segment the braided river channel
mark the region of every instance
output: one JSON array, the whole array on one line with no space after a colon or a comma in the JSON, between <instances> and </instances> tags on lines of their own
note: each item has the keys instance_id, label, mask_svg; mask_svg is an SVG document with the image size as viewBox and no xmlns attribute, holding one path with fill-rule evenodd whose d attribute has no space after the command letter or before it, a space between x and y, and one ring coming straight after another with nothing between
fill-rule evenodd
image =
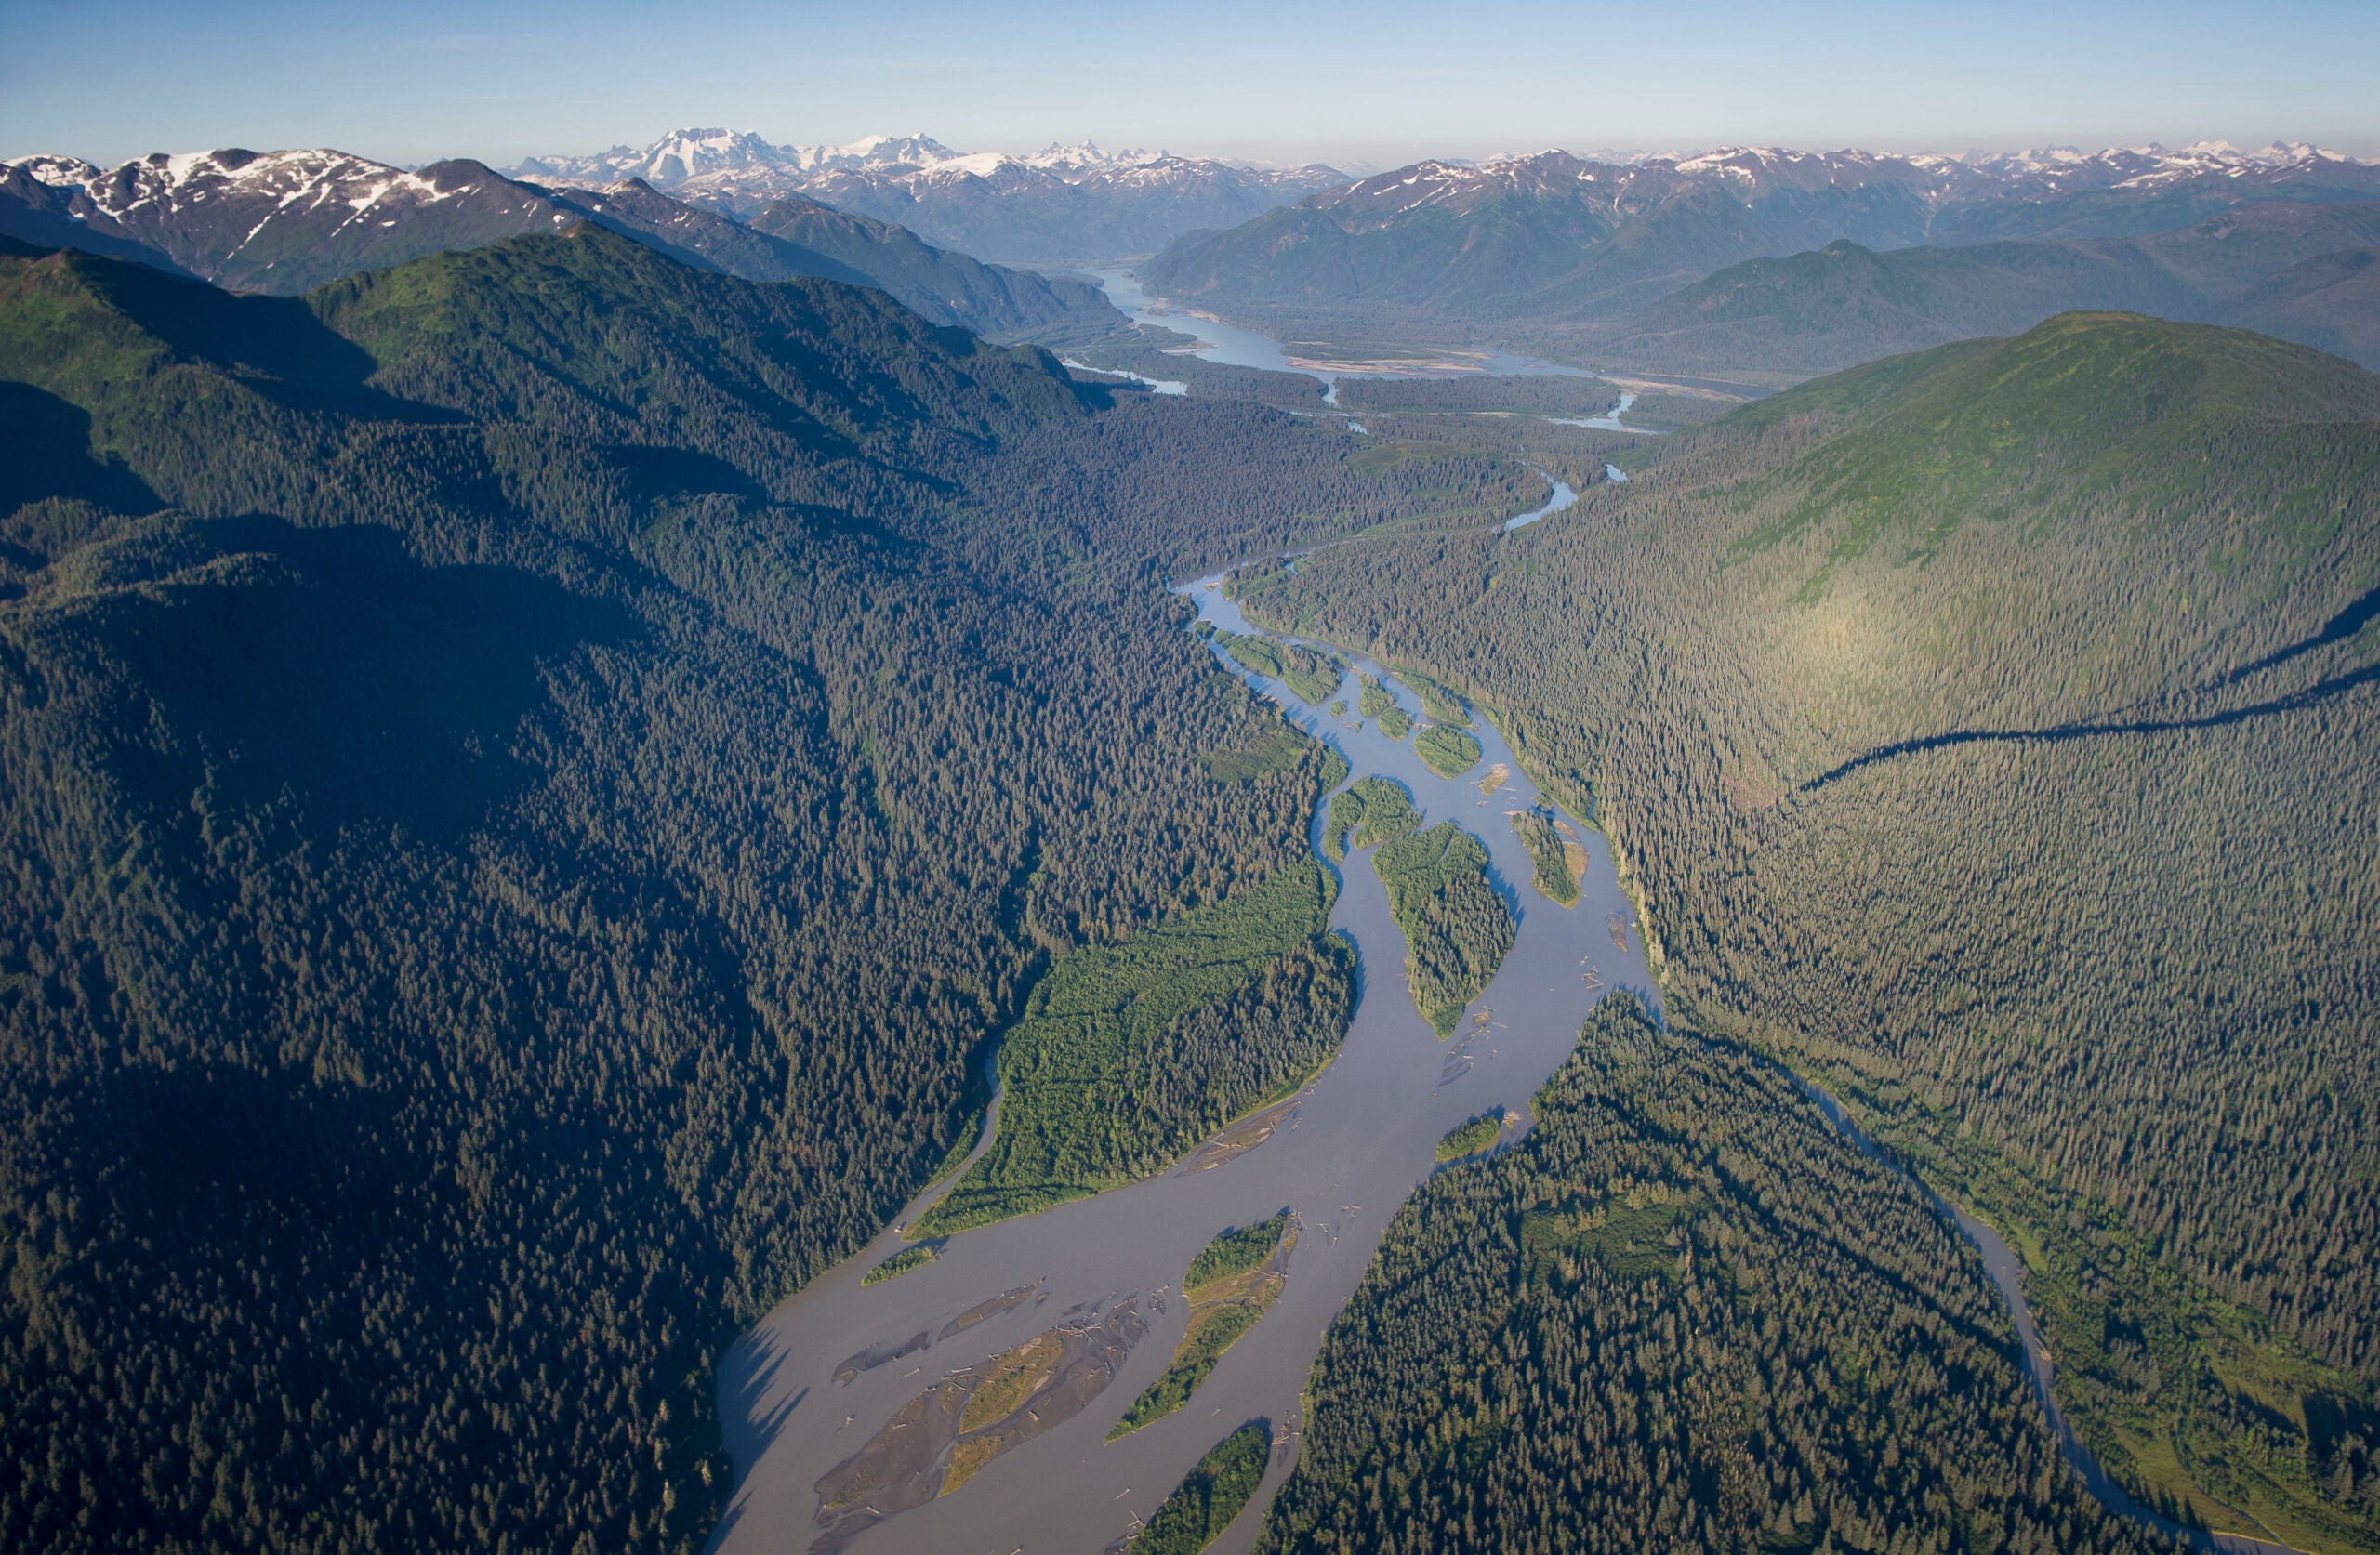
<instances>
[{"instance_id":1,"label":"braided river channel","mask_svg":"<svg viewBox=\"0 0 2380 1555\"><path fill-rule=\"evenodd\" d=\"M1357 705L1360 673L1376 677L1417 717L1420 698L1381 665L1337 650L1352 667L1335 696L1314 705L1215 652L1219 661L1348 760L1352 779L1377 774L1403 784L1426 824L1453 820L1489 850L1491 880L1517 918L1515 943L1451 1039L1438 1040L1406 989L1404 942L1368 854L1350 854L1330 918L1360 955L1359 1003L1341 1050L1318 1078L1265 1115L1262 1142L1214 1164L1215 1143L1250 1137L1236 1125L1158 1177L949 1238L932 1262L869 1287L862 1275L906 1245L900 1234L961 1172L927 1190L868 1245L779 1305L721 1361L719 1406L737 1487L711 1547L721 1554L1094 1555L1119 1550L1201 1456L1243 1422L1265 1420L1275 1446L1260 1489L1210 1550L1234 1555L1251 1548L1265 1511L1297 1461L1302 1390L1328 1326L1355 1291L1392 1216L1438 1166L1435 1145L1450 1127L1497 1107L1511 1116L1498 1150L1525 1134L1532 1095L1568 1055L1593 1004L1626 990L1659 1018L1659 996L1606 839L1535 788L1493 727L1475 725L1482 759L1454 779L1429 771L1408 738L1326 710L1333 699ZM911 1452L909 1494L853 1494L862 1450L932 1426L934 1385L1042 1337L1066 1364L1052 1424L998 1456L949 1494L933 1495L948 1448ZM1210 1238L1287 1209L1298 1229L1279 1298L1177 1412L1110 1443L1106 1432L1168 1364L1189 1317L1178 1285ZM2261 1555L2285 1547L2178 1527L2132 1500L2092 1458L2050 1398L2050 1361L2022 1295L2020 1260L1992 1228L1937 1197L1937 1207L1966 1234L2010 1309L2028 1377L2068 1459L2103 1503L2199 1549ZM1580 900L1567 909L1540 895L1510 814L1538 806L1583 846ZM1335 386L1336 374L1289 361L1268 337L1201 318L1200 357L1311 374ZM1235 635L1252 631L1214 575L1181 586L1202 620ZM1098 277L1128 313L1165 323L1121 270ZM1808 1087L1814 1102L1862 1150L1876 1151L1833 1098ZM1577 494L1557 481L1546 505L1506 524L1516 529L1567 507ZM1567 371L1496 353L1491 372ZM971 1163L990 1145L999 1114L997 1094ZM1328 794L1310 823L1317 856Z\"/></svg>"},{"instance_id":2,"label":"braided river channel","mask_svg":"<svg viewBox=\"0 0 2380 1555\"><path fill-rule=\"evenodd\" d=\"M1247 676L1292 721L1341 751L1356 777L1379 773L1407 786L1428 823L1452 819L1488 845L1492 878L1519 920L1514 945L1453 1038L1440 1042L1407 994L1403 941L1367 853L1343 865L1331 924L1358 948L1361 998L1337 1059L1289 1103L1264 1142L1207 1170L1195 1153L1165 1175L950 1238L932 1263L869 1287L862 1274L905 1245L892 1230L782 1304L733 1351L722 1367L721 1412L740 1483L716 1547L745 1551L1098 1552L1129 1536L1210 1447L1251 1417L1272 1424L1275 1453L1261 1490L1213 1549L1244 1551L1295 1457L1301 1392L1327 1326L1357 1286L1390 1217L1435 1169L1436 1142L1451 1127L1496 1106L1526 1118L1531 1095L1569 1053L1591 1006L1620 988L1659 1008L1633 918L1602 836L1566 815L1588 857L1580 902L1565 909L1533 890L1530 861L1506 812L1553 802L1531 785L1492 727L1476 727L1484 756L1467 774L1439 778L1404 740L1302 702L1279 682ZM997 1457L959 1490L877 1520L821 1517L819 1483L932 1385L1055 1328L1124 1352L1108 1383L1076 1415ZM1188 1315L1177 1290L1191 1261L1215 1234L1288 1207L1300 1224L1280 1298L1178 1412L1110 1444L1104 1438L1135 1396L1165 1370ZM1210 577L1185 588L1205 619L1232 633L1250 629ZM1355 655L1341 695L1355 705L1357 670L1382 678L1417 718L1420 700L1380 666ZM941 1188L909 1206L898 1223L911 1223Z\"/></svg>"}]
</instances>

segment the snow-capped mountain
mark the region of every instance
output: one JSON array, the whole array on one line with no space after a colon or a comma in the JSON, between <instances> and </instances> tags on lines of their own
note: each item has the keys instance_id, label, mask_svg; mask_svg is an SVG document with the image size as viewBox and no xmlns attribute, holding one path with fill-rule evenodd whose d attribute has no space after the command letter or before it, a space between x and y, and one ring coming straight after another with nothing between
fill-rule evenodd
<instances>
[{"instance_id":1,"label":"snow-capped mountain","mask_svg":"<svg viewBox=\"0 0 2380 1555\"><path fill-rule=\"evenodd\" d=\"M2224 140L2210 140L2174 150L2156 144L2136 148L2109 148L2090 153L2069 146L2003 153L1979 153L1964 159L1968 165L2013 179L2063 188L2146 188L2207 175L2232 177L2323 162L2347 163L2350 159L2307 143L2274 143L2260 150L2243 151Z\"/></svg>"},{"instance_id":2,"label":"snow-capped mountain","mask_svg":"<svg viewBox=\"0 0 2380 1555\"><path fill-rule=\"evenodd\" d=\"M2281 146L2245 152L2217 142L2174 151L2160 147L1960 156L1728 147L1692 155L1589 161L1557 150L1470 163L1431 160L1324 191L1226 231L1180 240L1141 272L1166 294L1256 310L1408 310L1417 314L1587 320L1623 313L1724 267L1752 258L1812 251L1843 238L1874 250L2019 237L2117 238L2173 230L2255 201L2380 200L2380 168L2310 147Z\"/></svg>"},{"instance_id":3,"label":"snow-capped mountain","mask_svg":"<svg viewBox=\"0 0 2380 1555\"><path fill-rule=\"evenodd\" d=\"M345 275L443 250L479 246L527 231L558 230L575 218L536 191L505 178L478 162L456 159L408 171L327 148L262 152L229 149L199 153L155 153L107 170L72 157L43 154L0 165L0 229L24 240L128 254L241 290L296 293Z\"/></svg>"},{"instance_id":4,"label":"snow-capped mountain","mask_svg":"<svg viewBox=\"0 0 2380 1555\"><path fill-rule=\"evenodd\" d=\"M713 128L681 129L642 149L620 145L593 155L557 154L529 158L508 171L519 178L541 180L559 178L580 183L610 183L632 178L662 190L744 183L773 173L793 178L831 168L924 166L960 159L960 154L927 138L878 136L839 146L775 145L750 132Z\"/></svg>"},{"instance_id":5,"label":"snow-capped mountain","mask_svg":"<svg viewBox=\"0 0 2380 1555\"><path fill-rule=\"evenodd\" d=\"M1110 152L1091 143L1054 144L1030 154L958 152L924 135L873 137L841 145L773 145L753 134L721 129L678 130L642 150L621 146L596 156L542 155L509 171L529 181L638 178L683 200L747 214L788 194L802 194L845 210L906 226L929 242L1002 263L1058 267L1155 250L1191 230L1230 226L1346 179L1328 167L1273 168L1136 150Z\"/></svg>"},{"instance_id":6,"label":"snow-capped mountain","mask_svg":"<svg viewBox=\"0 0 2380 1555\"><path fill-rule=\"evenodd\" d=\"M509 178L473 161L449 161L409 171L328 149L257 152L239 150L148 156L108 170L73 157L43 154L0 165L0 234L46 246L71 246L134 259L244 291L293 295L344 276L442 251L468 249L589 221L658 248L683 262L764 282L808 276L880 287L929 320L998 337L1083 337L1121 326L1121 318L1087 282L1020 272L932 246L900 228L791 195L743 222L666 196L633 176L587 190L558 178L540 186Z\"/></svg>"}]
</instances>

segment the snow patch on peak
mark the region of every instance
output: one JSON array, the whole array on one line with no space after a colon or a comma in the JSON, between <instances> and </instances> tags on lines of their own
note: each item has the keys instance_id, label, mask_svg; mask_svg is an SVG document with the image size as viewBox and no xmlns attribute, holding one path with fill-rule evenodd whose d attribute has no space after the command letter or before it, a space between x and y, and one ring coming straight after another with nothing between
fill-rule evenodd
<instances>
[{"instance_id":1,"label":"snow patch on peak","mask_svg":"<svg viewBox=\"0 0 2380 1555\"><path fill-rule=\"evenodd\" d=\"M76 189L97 182L105 173L97 165L79 158L61 154L43 153L14 159L7 165L22 169L37 181L53 188Z\"/></svg>"}]
</instances>

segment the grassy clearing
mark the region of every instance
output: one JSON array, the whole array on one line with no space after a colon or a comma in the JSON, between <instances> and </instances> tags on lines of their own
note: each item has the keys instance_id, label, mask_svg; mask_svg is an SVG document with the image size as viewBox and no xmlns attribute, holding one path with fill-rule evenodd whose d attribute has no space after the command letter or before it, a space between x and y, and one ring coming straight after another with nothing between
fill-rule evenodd
<instances>
[{"instance_id":1,"label":"grassy clearing","mask_svg":"<svg viewBox=\"0 0 2380 1555\"><path fill-rule=\"evenodd\" d=\"M1270 774L1295 769L1313 743L1299 731L1284 722L1278 722L1264 731L1251 745L1208 753L1201 758L1214 780L1226 784L1247 784Z\"/></svg>"},{"instance_id":2,"label":"grassy clearing","mask_svg":"<svg viewBox=\"0 0 2380 1555\"><path fill-rule=\"evenodd\" d=\"M988 1374L969 1397L959 1424L963 1433L1005 1418L1051 1378L1063 1357L1064 1342L1055 1331L1042 1334L992 1361Z\"/></svg>"},{"instance_id":3,"label":"grassy clearing","mask_svg":"<svg viewBox=\"0 0 2380 1555\"><path fill-rule=\"evenodd\" d=\"M1658 1187L1634 1190L1619 1203L1567 1214L1534 1211L1523 1215L1522 1241L1532 1254L1560 1253L1597 1258L1622 1280L1656 1277L1674 1283L1678 1276L1678 1227L1692 1219L1701 1201L1691 1193Z\"/></svg>"},{"instance_id":4,"label":"grassy clearing","mask_svg":"<svg viewBox=\"0 0 2380 1555\"><path fill-rule=\"evenodd\" d=\"M998 1061L1003 1098L994 1143L912 1230L919 1237L947 1234L1090 1194L1163 1169L1214 1129L1291 1093L1334 1052L1353 1010L1355 957L1351 945L1327 929L1336 880L1311 857L1245 893L1111 945L1087 947L1060 957L1034 992L1022 1020L1003 1040Z\"/></svg>"},{"instance_id":5,"label":"grassy clearing","mask_svg":"<svg viewBox=\"0 0 2380 1555\"><path fill-rule=\"evenodd\" d=\"M1286 1283L1282 1265L1296 1238L1286 1210L1265 1221L1220 1233L1195 1259L1183 1281L1183 1294L1191 1306L1185 1334L1165 1373L1136 1398L1109 1435L1111 1442L1183 1408L1231 1345L1256 1325L1278 1297Z\"/></svg>"}]
</instances>

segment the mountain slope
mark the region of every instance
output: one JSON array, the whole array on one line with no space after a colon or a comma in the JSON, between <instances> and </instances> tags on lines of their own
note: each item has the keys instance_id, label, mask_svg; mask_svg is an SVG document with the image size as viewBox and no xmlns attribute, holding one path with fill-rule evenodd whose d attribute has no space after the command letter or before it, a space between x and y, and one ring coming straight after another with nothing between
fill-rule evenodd
<instances>
[{"instance_id":1,"label":"mountain slope","mask_svg":"<svg viewBox=\"0 0 2380 1555\"><path fill-rule=\"evenodd\" d=\"M1698 156L1611 165L1554 151L1473 165L1428 161L1322 192L1228 231L1191 234L1160 254L1140 272L1154 293L1254 316L1340 328L1488 329L1503 338L1621 317L1717 270L1752 258L1816 250L1841 238L1874 250L2018 236L2109 237L2166 230L2259 201L2322 203L2380 197L2380 169L2304 149L2268 154L2108 152L2096 158L1963 161L1946 157L1730 149Z\"/></svg>"},{"instance_id":2,"label":"mountain slope","mask_svg":"<svg viewBox=\"0 0 2380 1555\"><path fill-rule=\"evenodd\" d=\"M1097 338L1121 330L1123 320L1096 286L1073 278L1043 276L981 262L966 255L933 247L904 229L800 199L780 200L745 223L673 200L633 179L599 191L565 190L554 197L566 207L696 266L755 281L781 281L811 276L879 287L927 320L996 338L1060 341Z\"/></svg>"},{"instance_id":3,"label":"mountain slope","mask_svg":"<svg viewBox=\"0 0 2380 1555\"><path fill-rule=\"evenodd\" d=\"M1630 455L1633 475L1511 540L1340 547L1242 583L1242 608L1407 662L1496 710L1535 771L1596 814L1641 897L1672 1021L1779 1056L1846 1097L1872 1133L2022 1246L2062 1405L2100 1460L2146 1501L2308 1550L2380 1547L2380 1509L2364 1487L2380 1373L2380 1285L2358 1251L2380 1232L2380 1089L2363 1052L2380 1019L2380 952L2367 932L2380 868L2380 657L2370 628L2380 556L2380 378L2321 354L2237 330L2101 313L2060 316L2016 338L1967 341L1817 380Z\"/></svg>"},{"instance_id":4,"label":"mountain slope","mask_svg":"<svg viewBox=\"0 0 2380 1555\"><path fill-rule=\"evenodd\" d=\"M2001 242L1957 248L1917 247L1877 253L1844 240L1815 252L1730 266L1589 336L1597 362L1657 371L1811 374L1968 337L2022 332L2058 311L2104 310L2141 311L2176 319L2235 322L2326 349L2342 337L2317 320L2297 327L2284 308L2234 317L2243 295L2273 276L2380 240L2380 204L2252 204L2188 229L2140 238L2087 242ZM2338 277L2320 270L2284 287L2289 296L2328 285Z\"/></svg>"},{"instance_id":5,"label":"mountain slope","mask_svg":"<svg viewBox=\"0 0 2380 1555\"><path fill-rule=\"evenodd\" d=\"M997 333L1032 336L1036 339L1091 338L1122 331L1123 319L1096 284L1069 276L1048 277L995 264L979 263L959 253L929 245L904 227L836 209L807 198L781 198L750 217L751 229L796 245L805 253L864 272L923 313L932 304L948 311L956 323L972 319L1012 320Z\"/></svg>"},{"instance_id":6,"label":"mountain slope","mask_svg":"<svg viewBox=\"0 0 2380 1555\"><path fill-rule=\"evenodd\" d=\"M33 1548L699 1548L728 1491L710 1360L734 1328L878 1231L941 1161L972 1107L975 1057L1051 956L1247 890L1304 854L1319 749L1221 782L1208 758L1282 745L1283 728L1181 631L1149 569L1309 539L1435 499L1343 464L1349 439L1275 415L1080 391L1038 350L985 347L865 290L809 280L767 286L694 270L585 223L350 278L301 298L248 297L77 252L0 252L0 410L43 435L8 459L0 547L0 824L19 880L0 908L0 1546Z\"/></svg>"},{"instance_id":7,"label":"mountain slope","mask_svg":"<svg viewBox=\"0 0 2380 1555\"><path fill-rule=\"evenodd\" d=\"M2373 248L2358 248L2316 257L2278 273L2225 304L2216 315L2220 322L2308 344L2380 371L2380 270Z\"/></svg>"},{"instance_id":8,"label":"mountain slope","mask_svg":"<svg viewBox=\"0 0 2380 1555\"><path fill-rule=\"evenodd\" d=\"M926 136L874 137L844 146L774 146L749 133L713 129L681 130L640 151L621 146L600 155L534 158L514 170L522 178L642 178L685 200L749 215L788 196L807 196L845 211L906 227L930 243L1009 265L1060 268L1152 252L1192 230L1235 226L1266 210L1346 180L1327 166L1271 169L1146 152L1106 152L1092 145L1050 147L1030 155L958 152Z\"/></svg>"},{"instance_id":9,"label":"mountain slope","mask_svg":"<svg viewBox=\"0 0 2380 1555\"><path fill-rule=\"evenodd\" d=\"M25 174L0 191L0 233L35 244L57 236L61 218L113 245L135 244L175 269L239 290L294 295L345 275L450 249L480 246L526 232L556 231L573 218L537 191L503 178L477 162L456 159L409 172L335 151L301 150L261 153L233 149L192 155L152 154L109 171L61 157L31 158L11 165Z\"/></svg>"},{"instance_id":10,"label":"mountain slope","mask_svg":"<svg viewBox=\"0 0 2380 1555\"><path fill-rule=\"evenodd\" d=\"M472 161L443 162L414 174L335 152L221 152L193 156L153 155L109 172L65 158L24 158L0 178L0 235L141 259L238 290L291 296L350 274L590 219L690 263L763 282L810 276L881 287L932 321L1000 337L1091 337L1120 325L1120 318L1087 283L1015 272L929 246L909 234L863 217L813 212L797 238L750 231L722 216L681 204L633 180L600 191L545 188L509 179Z\"/></svg>"}]
</instances>

